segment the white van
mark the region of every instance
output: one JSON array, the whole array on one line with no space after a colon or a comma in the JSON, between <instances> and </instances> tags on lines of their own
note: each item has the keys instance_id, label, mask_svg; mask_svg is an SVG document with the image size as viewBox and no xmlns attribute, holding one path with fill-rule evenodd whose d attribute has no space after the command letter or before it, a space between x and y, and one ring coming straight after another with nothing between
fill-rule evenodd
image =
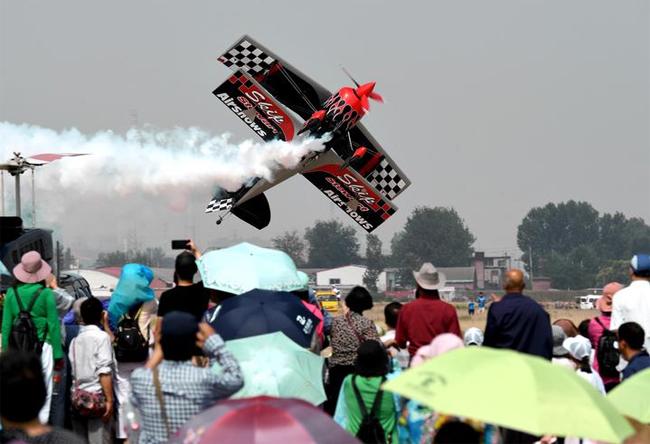
<instances>
[{"instance_id":1,"label":"white van","mask_svg":"<svg viewBox=\"0 0 650 444\"><path fill-rule=\"evenodd\" d=\"M580 296L579 299L579 305L580 309L584 310L595 309L597 300L600 299L601 295L588 295L584 296Z\"/></svg>"}]
</instances>

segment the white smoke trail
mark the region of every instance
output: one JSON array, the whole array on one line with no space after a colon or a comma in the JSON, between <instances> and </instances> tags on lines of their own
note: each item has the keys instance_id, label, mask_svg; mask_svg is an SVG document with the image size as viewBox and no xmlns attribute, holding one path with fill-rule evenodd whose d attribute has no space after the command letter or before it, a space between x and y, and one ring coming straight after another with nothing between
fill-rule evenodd
<instances>
[{"instance_id":1,"label":"white smoke trail","mask_svg":"<svg viewBox=\"0 0 650 444\"><path fill-rule=\"evenodd\" d=\"M26 157L42 153L86 153L90 155L63 159L39 169L39 182L51 189L70 189L84 193L96 193L108 195L138 193L144 192L158 194L177 189L187 189L199 186L211 193L217 185L233 192L253 177L271 179L278 168L294 168L307 153L324 150L322 140L306 139L290 142L275 141L266 143L248 140L238 143L231 142L229 134L214 135L197 128L180 128L158 131L148 128L141 130L131 129L123 136L108 130L87 136L76 129L70 129L59 132L49 129L31 125L0 122L0 162L8 161L16 150Z\"/></svg>"}]
</instances>

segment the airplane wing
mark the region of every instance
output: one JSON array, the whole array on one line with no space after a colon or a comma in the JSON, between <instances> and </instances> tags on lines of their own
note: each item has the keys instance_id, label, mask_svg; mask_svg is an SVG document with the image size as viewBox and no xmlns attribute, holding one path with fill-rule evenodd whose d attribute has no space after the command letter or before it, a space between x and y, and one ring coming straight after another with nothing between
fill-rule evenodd
<instances>
[{"instance_id":1,"label":"airplane wing","mask_svg":"<svg viewBox=\"0 0 650 444\"><path fill-rule=\"evenodd\" d=\"M249 36L244 35L217 59L222 63L234 71L242 71L249 75L281 103L297 114L306 121L332 93L285 61Z\"/></svg>"},{"instance_id":2,"label":"airplane wing","mask_svg":"<svg viewBox=\"0 0 650 444\"><path fill-rule=\"evenodd\" d=\"M362 124L359 123L349 132L353 147L365 146L368 150L364 157L352 163L352 167L382 195L391 201L405 190L412 183Z\"/></svg>"},{"instance_id":3,"label":"airplane wing","mask_svg":"<svg viewBox=\"0 0 650 444\"><path fill-rule=\"evenodd\" d=\"M380 192L372 186L359 174L350 167L340 168L345 161L333 151L329 150L315 159L306 166L302 174L306 178L359 225L370 233L394 214L398 209L388 200L383 198Z\"/></svg>"},{"instance_id":4,"label":"airplane wing","mask_svg":"<svg viewBox=\"0 0 650 444\"><path fill-rule=\"evenodd\" d=\"M267 142L276 139L290 141L294 138L296 130L301 125L282 106L277 103L271 95L248 75L237 69L234 74L213 91L214 95L227 107L241 119L253 132Z\"/></svg>"}]
</instances>

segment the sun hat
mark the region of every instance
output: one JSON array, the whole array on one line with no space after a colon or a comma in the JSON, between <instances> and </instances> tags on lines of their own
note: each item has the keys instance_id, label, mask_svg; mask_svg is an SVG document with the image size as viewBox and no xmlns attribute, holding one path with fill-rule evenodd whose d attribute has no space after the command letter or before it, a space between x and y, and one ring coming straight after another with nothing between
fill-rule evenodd
<instances>
[{"instance_id":1,"label":"sun hat","mask_svg":"<svg viewBox=\"0 0 650 444\"><path fill-rule=\"evenodd\" d=\"M574 358L578 360L582 360L586 357L590 357L592 348L590 340L583 336L579 335L577 336L565 339L562 344L563 347L568 350L569 354Z\"/></svg>"},{"instance_id":2,"label":"sun hat","mask_svg":"<svg viewBox=\"0 0 650 444\"><path fill-rule=\"evenodd\" d=\"M635 274L640 275L650 275L650 255L646 254L635 254L632 258L630 262L630 266L631 266Z\"/></svg>"},{"instance_id":3,"label":"sun hat","mask_svg":"<svg viewBox=\"0 0 650 444\"><path fill-rule=\"evenodd\" d=\"M444 274L437 271L435 267L430 263L423 263L419 271L413 271L413 275L418 285L422 288L428 290L438 290L444 288L446 284L446 278Z\"/></svg>"},{"instance_id":4,"label":"sun hat","mask_svg":"<svg viewBox=\"0 0 650 444\"><path fill-rule=\"evenodd\" d=\"M480 328L476 327L471 327L465 332L464 337L464 345L467 346L472 345L479 346L483 345L484 337L483 333Z\"/></svg>"},{"instance_id":5,"label":"sun hat","mask_svg":"<svg viewBox=\"0 0 650 444\"><path fill-rule=\"evenodd\" d=\"M567 338L567 337L563 329L558 325L552 325L553 347L553 353L552 351L554 357L560 357L568 355L569 351L563 347L563 343Z\"/></svg>"},{"instance_id":6,"label":"sun hat","mask_svg":"<svg viewBox=\"0 0 650 444\"><path fill-rule=\"evenodd\" d=\"M454 334L448 333L444 333L435 337L429 345L426 345L419 348L413 357L411 363L411 367L415 367L434 357L441 355L447 352L464 346L463 340Z\"/></svg>"},{"instance_id":7,"label":"sun hat","mask_svg":"<svg viewBox=\"0 0 650 444\"><path fill-rule=\"evenodd\" d=\"M40 254L36 251L30 251L22 255L19 265L14 266L13 273L17 280L23 283L36 283L44 280L51 274L52 270L49 264L43 260Z\"/></svg>"},{"instance_id":8,"label":"sun hat","mask_svg":"<svg viewBox=\"0 0 650 444\"><path fill-rule=\"evenodd\" d=\"M604 313L611 313L613 304L613 297L616 292L623 288L623 285L617 282L611 282L604 286L601 298L598 299L596 303L596 308L600 311Z\"/></svg>"}]
</instances>

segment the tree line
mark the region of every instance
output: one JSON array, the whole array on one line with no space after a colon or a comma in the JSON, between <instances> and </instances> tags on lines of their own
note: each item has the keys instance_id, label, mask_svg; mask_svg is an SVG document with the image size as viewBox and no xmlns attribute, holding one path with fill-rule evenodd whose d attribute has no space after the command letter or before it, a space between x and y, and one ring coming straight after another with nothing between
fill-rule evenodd
<instances>
[{"instance_id":1,"label":"tree line","mask_svg":"<svg viewBox=\"0 0 650 444\"><path fill-rule=\"evenodd\" d=\"M611 281L627 282L629 262L632 255L638 252L650 252L650 227L639 217L628 218L620 212L600 214L590 203L571 201L531 208L517 228L517 245L523 253L521 260L530 265L529 251L533 256L533 276L544 276L550 278L554 289L579 289L602 286ZM384 254L381 240L373 234L366 235L366 252L361 254L357 230L337 220L319 221L306 229L303 236L297 231L287 232L273 239L273 246L288 252L300 267L329 268L352 264L366 265L368 269L365 279L367 285L372 288L380 272L387 267L396 267L402 286L413 285L412 272L424 262L430 262L439 267L471 266L475 238L463 220L453 208L423 206L415 209L409 216L403 228L392 236L389 253Z\"/></svg>"},{"instance_id":2,"label":"tree line","mask_svg":"<svg viewBox=\"0 0 650 444\"><path fill-rule=\"evenodd\" d=\"M640 218L628 218L620 212L600 214L590 203L571 201L531 208L517 228L517 243L523 254L521 258L526 264L530 263L529 251L533 256L533 275L549 277L555 289L578 289L601 286L610 281L626 282L629 259L636 252L650 252L650 227ZM471 266L475 237L454 208L421 206L413 210L402 229L393 235L388 251L384 251L382 241L374 234L366 234L365 251L361 252L361 244L358 230L336 219L318 221L303 231L287 231L272 239L272 246L289 254L299 267L330 268L353 264L364 265L368 268L363 282L373 290L379 273L387 267L396 268L401 284L406 287L413 285L412 270L416 270L425 261L440 267ZM98 255L96 263L97 267L120 266L128 262L136 262L155 267L173 267L173 258L166 255L162 247L139 250L105 252Z\"/></svg>"}]
</instances>

